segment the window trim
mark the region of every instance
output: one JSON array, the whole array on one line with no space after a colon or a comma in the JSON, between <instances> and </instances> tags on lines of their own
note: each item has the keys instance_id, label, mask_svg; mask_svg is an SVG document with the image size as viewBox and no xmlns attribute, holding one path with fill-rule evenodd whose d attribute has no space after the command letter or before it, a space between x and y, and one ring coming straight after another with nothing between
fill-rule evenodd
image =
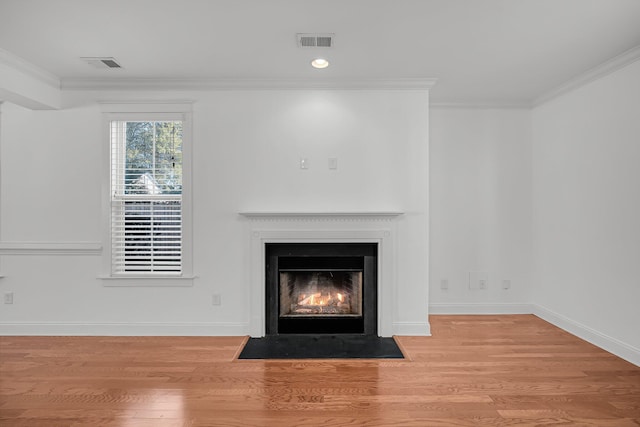
<instances>
[{"instance_id":1,"label":"window trim","mask_svg":"<svg viewBox=\"0 0 640 427\"><path fill-rule=\"evenodd\" d=\"M143 103L133 102L126 102L122 103L110 102L100 103L102 114L102 188L103 246L102 273L99 278L103 280L104 286L192 286L194 277L193 271L192 157L192 101L178 101L172 102L160 101ZM156 272L140 272L133 274L122 273L112 274L111 215L111 152L110 121L169 121L179 120L183 121L182 162L183 171L182 180L182 270L180 274L160 274Z\"/></svg>"}]
</instances>

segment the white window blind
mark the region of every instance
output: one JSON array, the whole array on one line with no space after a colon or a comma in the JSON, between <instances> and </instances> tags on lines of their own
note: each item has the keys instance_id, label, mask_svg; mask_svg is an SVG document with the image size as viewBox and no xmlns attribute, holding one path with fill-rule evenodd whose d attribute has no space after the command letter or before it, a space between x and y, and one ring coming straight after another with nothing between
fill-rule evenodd
<instances>
[{"instance_id":1,"label":"white window blind","mask_svg":"<svg viewBox=\"0 0 640 427\"><path fill-rule=\"evenodd\" d=\"M110 121L111 158L111 262L112 274L180 274L182 270L182 140L183 121Z\"/></svg>"}]
</instances>

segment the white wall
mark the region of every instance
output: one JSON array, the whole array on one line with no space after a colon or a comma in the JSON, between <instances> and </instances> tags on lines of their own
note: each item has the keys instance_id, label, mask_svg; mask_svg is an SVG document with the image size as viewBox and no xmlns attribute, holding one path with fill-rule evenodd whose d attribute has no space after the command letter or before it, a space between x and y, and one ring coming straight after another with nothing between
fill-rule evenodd
<instances>
[{"instance_id":1,"label":"white wall","mask_svg":"<svg viewBox=\"0 0 640 427\"><path fill-rule=\"evenodd\" d=\"M620 354L625 352L640 363L640 174L640 61L534 109L533 114L534 141L533 145L534 267L533 301L542 308L542 314L583 335Z\"/></svg>"},{"instance_id":2,"label":"white wall","mask_svg":"<svg viewBox=\"0 0 640 427\"><path fill-rule=\"evenodd\" d=\"M15 292L13 305L0 305L0 332L11 333L247 334L249 314L247 255L241 211L406 211L398 225L397 302L404 307L396 312L396 321L425 323L428 312L428 92L421 90L237 90L178 92L64 92L64 109L57 111L31 111L9 104L2 105L1 151L1 236L4 243L0 292ZM103 205L101 175L108 159L102 158L102 115L96 101L193 99L194 152L193 176L194 272L197 276L192 287L107 287L101 279L101 258L91 246L101 242ZM47 252L47 247L79 241L77 250ZM328 170L328 157L338 157L338 170ZM212 293L222 294L222 306L212 306ZM309 158L309 170L299 169L299 158ZM40 242L31 250L15 250L30 242Z\"/></svg>"},{"instance_id":3,"label":"white wall","mask_svg":"<svg viewBox=\"0 0 640 427\"><path fill-rule=\"evenodd\" d=\"M523 109L484 109L431 107L430 166L430 304L432 313L505 313L530 312L531 240L531 130L530 111ZM483 272L488 274L488 287L484 290L471 290L469 286L469 272ZM510 280L511 289L503 289L503 280ZM448 290L441 289L441 280L448 281Z\"/></svg>"},{"instance_id":4,"label":"white wall","mask_svg":"<svg viewBox=\"0 0 640 427\"><path fill-rule=\"evenodd\" d=\"M0 136L0 237L2 242L45 242L35 250L16 251L0 248L0 292L14 292L14 305L0 304L0 332L33 333L70 333L243 334L248 322L247 254L239 211L266 210L398 210L408 212L397 226L403 240L398 251L398 322L422 322L429 302L432 312L533 312L632 361L640 355L638 261L640 257L640 167L640 120L640 66L638 62L531 110L506 109L432 108L429 115L426 93L405 91L302 91L298 90L191 92L66 92L63 111L31 111L6 103L2 105ZM96 100L194 99L194 263L197 276L191 288L119 288L102 286L100 258L92 244L102 244L101 143L101 115ZM472 270L489 273L488 290L469 290L468 275ZM45 249L63 242L80 242L75 250L50 252ZM338 157L339 169L331 172L326 166L327 157ZM297 166L300 156L310 159L310 169L302 172ZM211 305L211 294L222 293L223 303L219 308ZM511 290L501 289L502 280L511 280ZM449 290L439 289L442 278L448 281ZM430 152L425 148L430 126Z\"/></svg>"}]
</instances>

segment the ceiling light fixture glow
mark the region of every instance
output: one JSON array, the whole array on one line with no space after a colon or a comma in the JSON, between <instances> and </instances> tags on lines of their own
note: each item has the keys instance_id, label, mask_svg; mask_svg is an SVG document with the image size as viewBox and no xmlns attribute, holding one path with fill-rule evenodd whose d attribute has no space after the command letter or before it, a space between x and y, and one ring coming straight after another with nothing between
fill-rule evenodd
<instances>
[{"instance_id":1,"label":"ceiling light fixture glow","mask_svg":"<svg viewBox=\"0 0 640 427\"><path fill-rule=\"evenodd\" d=\"M315 58L311 63L311 64L314 68L321 69L326 68L330 65L329 64L328 60L320 58Z\"/></svg>"}]
</instances>

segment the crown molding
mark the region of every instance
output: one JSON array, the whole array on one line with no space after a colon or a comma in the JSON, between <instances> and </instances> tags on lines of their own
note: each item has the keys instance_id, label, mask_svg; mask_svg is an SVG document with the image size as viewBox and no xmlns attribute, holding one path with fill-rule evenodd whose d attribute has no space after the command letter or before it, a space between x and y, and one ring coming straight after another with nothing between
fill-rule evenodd
<instances>
[{"instance_id":1,"label":"crown molding","mask_svg":"<svg viewBox=\"0 0 640 427\"><path fill-rule=\"evenodd\" d=\"M193 109L193 105L194 101L190 100L159 100L137 101L128 101L98 101L102 112L107 113L191 113Z\"/></svg>"},{"instance_id":2,"label":"crown molding","mask_svg":"<svg viewBox=\"0 0 640 427\"><path fill-rule=\"evenodd\" d=\"M21 58L7 51L0 48L0 63L12 68L54 88L59 89L61 85L60 79L55 75Z\"/></svg>"},{"instance_id":3,"label":"crown molding","mask_svg":"<svg viewBox=\"0 0 640 427\"><path fill-rule=\"evenodd\" d=\"M136 79L127 79L69 78L61 80L61 89L66 90L201 90L269 90L292 89L334 89L357 90L376 89L399 90L430 90L435 84L438 79L428 78L394 79L344 79L328 80L306 79L148 79L144 78Z\"/></svg>"},{"instance_id":4,"label":"crown molding","mask_svg":"<svg viewBox=\"0 0 640 427\"><path fill-rule=\"evenodd\" d=\"M430 108L433 109L531 109L532 105L531 102L525 100L517 101L485 101L481 102L469 101L438 101L437 99L430 102Z\"/></svg>"},{"instance_id":5,"label":"crown molding","mask_svg":"<svg viewBox=\"0 0 640 427\"><path fill-rule=\"evenodd\" d=\"M557 87L534 99L532 105L534 108L548 102L562 95L575 90L591 82L617 71L634 62L640 60L640 44L611 59L592 68Z\"/></svg>"}]
</instances>

